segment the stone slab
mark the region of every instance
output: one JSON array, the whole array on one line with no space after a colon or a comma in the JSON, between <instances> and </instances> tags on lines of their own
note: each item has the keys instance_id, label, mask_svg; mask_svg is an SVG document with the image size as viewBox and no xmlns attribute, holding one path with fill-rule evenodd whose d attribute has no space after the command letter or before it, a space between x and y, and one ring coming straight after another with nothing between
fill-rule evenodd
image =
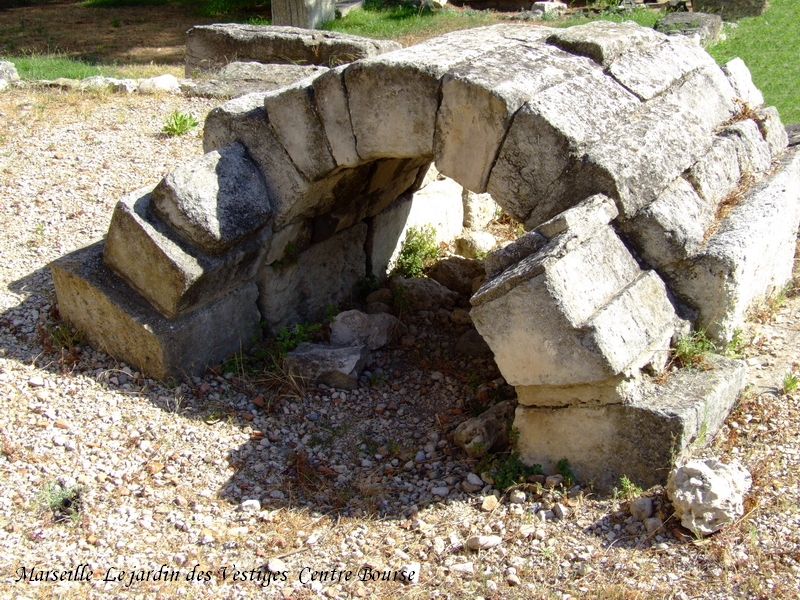
<instances>
[{"instance_id":1,"label":"stone slab","mask_svg":"<svg viewBox=\"0 0 800 600\"><path fill-rule=\"evenodd\" d=\"M571 53L588 57L604 67L611 65L620 55L629 50L638 51L646 50L655 46L664 39L663 35L652 30L640 27L633 22L617 23L611 23L597 21L578 26L561 29L554 33L548 38L547 42Z\"/></svg>"},{"instance_id":2,"label":"stone slab","mask_svg":"<svg viewBox=\"0 0 800 600\"><path fill-rule=\"evenodd\" d=\"M726 21L736 21L744 17L757 16L763 13L766 9L768 5L767 0L693 0L692 5L694 11L698 12L718 14Z\"/></svg>"},{"instance_id":3,"label":"stone slab","mask_svg":"<svg viewBox=\"0 0 800 600\"><path fill-rule=\"evenodd\" d=\"M742 59L737 57L722 66L722 68L735 92L737 97L754 109L763 105L764 99L761 91L752 83L752 75Z\"/></svg>"},{"instance_id":4,"label":"stone slab","mask_svg":"<svg viewBox=\"0 0 800 600\"><path fill-rule=\"evenodd\" d=\"M207 80L198 82L198 84L186 92L188 96L224 99L236 98L254 92L265 92L278 89L310 76L328 71L327 67L314 65L274 64L265 64L257 62L242 62L236 61L224 66Z\"/></svg>"},{"instance_id":5,"label":"stone slab","mask_svg":"<svg viewBox=\"0 0 800 600\"><path fill-rule=\"evenodd\" d=\"M286 356L283 363L284 367L291 376L299 378L309 383L323 384L340 389L352 390L358 388L358 380L369 357L369 348L365 345L357 345L340 347L320 344L315 344L303 342L296 349Z\"/></svg>"},{"instance_id":6,"label":"stone slab","mask_svg":"<svg viewBox=\"0 0 800 600\"><path fill-rule=\"evenodd\" d=\"M105 264L112 268L133 288L168 318L190 311L254 277L264 252L268 249L272 233L268 227L262 228L260 232L222 255L208 254L186 243L152 213L151 188L145 188L129 195L120 200L115 207L105 244L104 257Z\"/></svg>"},{"instance_id":7,"label":"stone slab","mask_svg":"<svg viewBox=\"0 0 800 600\"><path fill-rule=\"evenodd\" d=\"M202 374L208 367L218 364L229 354L247 349L260 338L259 314L256 306L257 288L253 282L244 284L191 312L174 319L166 319L110 269L103 264L103 242L98 242L57 259L51 265L61 316L83 332L92 346L134 366L147 375L159 379L173 378L181 380L189 376Z\"/></svg>"},{"instance_id":8,"label":"stone slab","mask_svg":"<svg viewBox=\"0 0 800 600\"><path fill-rule=\"evenodd\" d=\"M521 405L517 408L514 425L519 431L518 448L525 464L541 464L545 473L554 473L557 462L565 457L579 482L593 483L596 488L607 492L617 486L623 475L643 488L665 483L674 458L691 445L709 443L729 413L745 384L746 368L742 361L717 357L708 359L712 368L703 371L685 369L672 374L665 384L654 387L651 393L635 403L551 408L526 407Z\"/></svg>"},{"instance_id":9,"label":"stone slab","mask_svg":"<svg viewBox=\"0 0 800 600\"><path fill-rule=\"evenodd\" d=\"M722 18L718 15L712 15L699 12L672 12L659 19L654 26L655 30L668 35L680 35L689 37L697 41L700 45L705 46L712 44L719 40L722 32Z\"/></svg>"},{"instance_id":10,"label":"stone slab","mask_svg":"<svg viewBox=\"0 0 800 600\"><path fill-rule=\"evenodd\" d=\"M186 76L191 77L198 72L218 69L228 63L235 61L254 61L264 63L271 63L330 66L354 61L401 48L397 42L386 40L377 40L328 31L316 31L295 27L268 26L227 23L191 27L186 36Z\"/></svg>"}]
</instances>

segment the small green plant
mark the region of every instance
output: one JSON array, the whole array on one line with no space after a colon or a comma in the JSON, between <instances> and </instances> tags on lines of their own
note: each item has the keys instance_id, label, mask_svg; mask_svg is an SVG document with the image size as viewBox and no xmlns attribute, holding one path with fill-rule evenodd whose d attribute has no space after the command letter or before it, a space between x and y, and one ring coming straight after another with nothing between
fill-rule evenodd
<instances>
[{"instance_id":1,"label":"small green plant","mask_svg":"<svg viewBox=\"0 0 800 600\"><path fill-rule=\"evenodd\" d=\"M625 475L623 475L620 480L620 487L619 489L615 487L613 491L615 496L621 497L626 500L632 500L640 496L643 490L633 482Z\"/></svg>"},{"instance_id":2,"label":"small green plant","mask_svg":"<svg viewBox=\"0 0 800 600\"><path fill-rule=\"evenodd\" d=\"M782 386L782 390L784 394L788 394L797 389L800 380L797 375L790 371L786 373L783 379Z\"/></svg>"},{"instance_id":3,"label":"small green plant","mask_svg":"<svg viewBox=\"0 0 800 600\"><path fill-rule=\"evenodd\" d=\"M570 488L576 480L574 475L569 464L568 459L564 458L558 461L556 465L556 469L564 478L564 483L566 488Z\"/></svg>"},{"instance_id":4,"label":"small green plant","mask_svg":"<svg viewBox=\"0 0 800 600\"><path fill-rule=\"evenodd\" d=\"M168 115L162 128L162 132L171 137L179 136L185 134L199 125L198 120L191 114L181 112L177 110Z\"/></svg>"},{"instance_id":5,"label":"small green plant","mask_svg":"<svg viewBox=\"0 0 800 600\"><path fill-rule=\"evenodd\" d=\"M314 324L298 324L291 327L281 327L275 341L281 357L285 356L296 348L301 343L311 341L312 335L321 329L321 324L318 323Z\"/></svg>"},{"instance_id":6,"label":"small green plant","mask_svg":"<svg viewBox=\"0 0 800 600\"><path fill-rule=\"evenodd\" d=\"M744 338L744 331L740 328L735 328L731 341L726 345L724 353L726 357L735 358L742 358L744 355L744 351L747 345L747 343Z\"/></svg>"},{"instance_id":7,"label":"small green plant","mask_svg":"<svg viewBox=\"0 0 800 600\"><path fill-rule=\"evenodd\" d=\"M223 374L231 373L238 374L243 374L245 370L245 366L246 358L242 351L229 355L219 368Z\"/></svg>"},{"instance_id":8,"label":"small green plant","mask_svg":"<svg viewBox=\"0 0 800 600\"><path fill-rule=\"evenodd\" d=\"M340 313L339 307L333 304L326 304L326 320L330 323L332 323L337 315Z\"/></svg>"},{"instance_id":9,"label":"small green plant","mask_svg":"<svg viewBox=\"0 0 800 600\"><path fill-rule=\"evenodd\" d=\"M674 361L680 368L691 367L698 368L704 366L707 354L714 351L714 344L707 338L704 330L698 330L687 336L682 336L679 340L673 351L674 355Z\"/></svg>"},{"instance_id":10,"label":"small green plant","mask_svg":"<svg viewBox=\"0 0 800 600\"><path fill-rule=\"evenodd\" d=\"M355 287L355 292L358 298L365 299L371 293L379 289L380 287L380 281L373 273L369 273L357 280Z\"/></svg>"},{"instance_id":11,"label":"small green plant","mask_svg":"<svg viewBox=\"0 0 800 600\"><path fill-rule=\"evenodd\" d=\"M117 28L119 28L121 25L121 20L118 18L113 18L111 22L112 27Z\"/></svg>"},{"instance_id":12,"label":"small green plant","mask_svg":"<svg viewBox=\"0 0 800 600\"><path fill-rule=\"evenodd\" d=\"M42 489L39 495L39 501L43 508L52 512L54 522L61 522L69 520L76 521L78 518L83 505L81 497L83 489L77 485L71 485L61 481L53 482L51 481Z\"/></svg>"},{"instance_id":13,"label":"small green plant","mask_svg":"<svg viewBox=\"0 0 800 600\"><path fill-rule=\"evenodd\" d=\"M371 386L379 386L386 383L386 378L385 374L381 373L371 373L368 378L368 381Z\"/></svg>"},{"instance_id":14,"label":"small green plant","mask_svg":"<svg viewBox=\"0 0 800 600\"><path fill-rule=\"evenodd\" d=\"M280 271L293 264L296 263L299 256L299 249L297 245L294 241L291 241L286 244L282 258L272 263L271 265L273 269Z\"/></svg>"},{"instance_id":15,"label":"small green plant","mask_svg":"<svg viewBox=\"0 0 800 600\"><path fill-rule=\"evenodd\" d=\"M66 324L60 324L53 327L48 327L47 330L50 335L52 346L56 349L72 350L75 347L83 344L84 338L83 333L76 328Z\"/></svg>"},{"instance_id":16,"label":"small green plant","mask_svg":"<svg viewBox=\"0 0 800 600\"><path fill-rule=\"evenodd\" d=\"M537 464L530 466L524 464L517 449L517 444L519 437L519 431L512 426L509 430L509 451L492 455L484 454L477 467L477 473L488 472L493 479L495 488L502 491L526 481L526 478L532 475L537 475L542 473L541 465Z\"/></svg>"},{"instance_id":17,"label":"small green plant","mask_svg":"<svg viewBox=\"0 0 800 600\"><path fill-rule=\"evenodd\" d=\"M438 256L438 249L435 238L436 232L434 228L427 226L422 228L411 227L407 232L406 237L402 244L393 273L408 278L412 278L422 276L428 263Z\"/></svg>"}]
</instances>

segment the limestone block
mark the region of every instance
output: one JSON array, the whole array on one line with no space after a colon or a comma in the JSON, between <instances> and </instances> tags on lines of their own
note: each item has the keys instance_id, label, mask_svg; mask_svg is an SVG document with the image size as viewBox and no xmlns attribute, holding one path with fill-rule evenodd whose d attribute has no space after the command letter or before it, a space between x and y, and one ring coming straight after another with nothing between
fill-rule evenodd
<instances>
[{"instance_id":1,"label":"limestone block","mask_svg":"<svg viewBox=\"0 0 800 600\"><path fill-rule=\"evenodd\" d=\"M514 423L520 434L518 444L519 450L525 464L541 464L545 473L554 473L557 461L567 457L571 469L580 482L592 481L597 488L609 491L616 486L623 475L644 488L664 483L674 458L690 445L708 443L723 423L745 383L746 367L742 361L717 357L712 359L713 368L708 370L682 370L672 374L664 384L653 386L652 392L631 404L610 404L599 406L573 406L550 408L518 406Z\"/></svg>"},{"instance_id":2,"label":"limestone block","mask_svg":"<svg viewBox=\"0 0 800 600\"><path fill-rule=\"evenodd\" d=\"M457 254L466 258L476 259L481 256L485 256L489 252L494 249L497 244L497 240L491 233L484 231L466 231L454 240L454 249Z\"/></svg>"},{"instance_id":3,"label":"limestone block","mask_svg":"<svg viewBox=\"0 0 800 600\"><path fill-rule=\"evenodd\" d=\"M582 384L558 386L549 385L517 386L516 391L519 404L534 407L600 406L608 404L633 403L641 400L648 392L652 392L654 384L646 378L642 377L638 372L632 376L626 375L618 375L603 381Z\"/></svg>"},{"instance_id":4,"label":"limestone block","mask_svg":"<svg viewBox=\"0 0 800 600\"><path fill-rule=\"evenodd\" d=\"M226 65L212 75L210 79L198 82L196 86L187 92L188 96L227 99L234 98L258 91L265 92L278 89L315 74L319 75L328 71L327 67L314 65L272 64L264 64L256 62L240 62L236 61Z\"/></svg>"},{"instance_id":5,"label":"limestone block","mask_svg":"<svg viewBox=\"0 0 800 600\"><path fill-rule=\"evenodd\" d=\"M463 220L462 187L453 180L446 179L436 180L414 193L404 195L374 218L371 227L369 250L372 273L380 279L393 267L407 233L411 227L417 228L432 227L435 231L435 243L448 243L461 233Z\"/></svg>"},{"instance_id":6,"label":"limestone block","mask_svg":"<svg viewBox=\"0 0 800 600\"><path fill-rule=\"evenodd\" d=\"M485 270L488 277L493 278L500 274L507 268L518 263L529 256L538 252L546 246L549 239L536 231L526 233L517 239L502 247L489 253L486 257L484 263Z\"/></svg>"},{"instance_id":7,"label":"limestone block","mask_svg":"<svg viewBox=\"0 0 800 600\"><path fill-rule=\"evenodd\" d=\"M181 87L179 82L176 77L170 74L165 74L160 76L145 79L140 82L137 88L137 93L144 94L155 95L165 93L181 93Z\"/></svg>"},{"instance_id":8,"label":"limestone block","mask_svg":"<svg viewBox=\"0 0 800 600\"><path fill-rule=\"evenodd\" d=\"M222 254L249 237L253 236L266 224L272 213L265 185L261 174L241 144L236 143L210 152L177 168L169 174L152 190L152 207L155 215L168 225L183 239L210 254Z\"/></svg>"},{"instance_id":9,"label":"limestone block","mask_svg":"<svg viewBox=\"0 0 800 600\"><path fill-rule=\"evenodd\" d=\"M233 289L193 311L173 319L166 319L110 269L103 264L103 242L98 242L58 259L51 264L61 315L81 330L92 346L130 364L147 375L159 379L175 378L179 380L191 375L201 375L208 367L219 363L229 354L247 349L260 337L259 314L256 306L257 288L251 281Z\"/></svg>"},{"instance_id":10,"label":"limestone block","mask_svg":"<svg viewBox=\"0 0 800 600\"><path fill-rule=\"evenodd\" d=\"M400 324L398 319L392 315L384 313L372 314L366 314L357 310L349 310L337 314L331 323L331 344L340 346L367 345L370 350L376 350L389 343L396 327Z\"/></svg>"},{"instance_id":11,"label":"limestone block","mask_svg":"<svg viewBox=\"0 0 800 600\"><path fill-rule=\"evenodd\" d=\"M722 19L717 15L712 15L699 12L673 12L667 14L656 22L654 27L657 31L669 35L679 35L686 36L695 40L704 47L719 40L722 32Z\"/></svg>"},{"instance_id":12,"label":"limestone block","mask_svg":"<svg viewBox=\"0 0 800 600\"><path fill-rule=\"evenodd\" d=\"M433 156L433 141L437 110L439 106L440 80L448 70L460 64L466 64L500 46L507 46L512 35L523 40L538 41L543 37L543 32L517 25L501 25L492 27L453 32L392 53L354 63L345 70L344 77L353 129L359 155L366 160L383 157Z\"/></svg>"},{"instance_id":13,"label":"limestone block","mask_svg":"<svg viewBox=\"0 0 800 600\"><path fill-rule=\"evenodd\" d=\"M769 147L773 159L779 156L787 147L789 142L787 132L780 119L777 109L772 106L767 106L757 111L757 115L759 119L759 123L763 136Z\"/></svg>"},{"instance_id":14,"label":"limestone block","mask_svg":"<svg viewBox=\"0 0 800 600\"><path fill-rule=\"evenodd\" d=\"M271 238L271 231L268 227L222 255L210 255L186 243L175 235L167 226L152 214L150 188L145 188L122 198L115 207L105 244L104 255L105 264L112 268L135 290L153 304L156 309L169 318L193 309L254 277L261 257Z\"/></svg>"},{"instance_id":15,"label":"limestone block","mask_svg":"<svg viewBox=\"0 0 800 600\"><path fill-rule=\"evenodd\" d=\"M650 29L642 28L631 22L619 23L610 23L597 21L578 26L561 29L554 33L548 38L547 42L571 53L589 57L602 66L607 67L611 64L623 53L627 51L644 51L655 46L664 39L664 36Z\"/></svg>"},{"instance_id":16,"label":"limestone block","mask_svg":"<svg viewBox=\"0 0 800 600\"><path fill-rule=\"evenodd\" d=\"M653 268L660 269L667 265L683 260L695 254L704 241L706 232L714 221L716 207L699 196L694 187L684 177L678 177L656 200L643 209L633 218L621 224L622 230L646 262Z\"/></svg>"},{"instance_id":17,"label":"limestone block","mask_svg":"<svg viewBox=\"0 0 800 600\"><path fill-rule=\"evenodd\" d=\"M720 135L728 138L735 142L735 154L738 159L739 168L742 173L748 173L752 175L759 175L768 171L771 167L771 153L769 144L762 135L756 122L750 119L744 119L720 129Z\"/></svg>"},{"instance_id":18,"label":"limestone block","mask_svg":"<svg viewBox=\"0 0 800 600\"><path fill-rule=\"evenodd\" d=\"M552 238L569 230L573 234L583 238L591 236L595 231L610 222L618 216L618 210L614 203L607 197L599 193L584 200L579 204L560 213L537 227L536 232L548 238Z\"/></svg>"},{"instance_id":19,"label":"limestone block","mask_svg":"<svg viewBox=\"0 0 800 600\"><path fill-rule=\"evenodd\" d=\"M512 118L520 107L542 90L573 77L599 69L588 59L578 59L554 47L542 44L534 45L513 39L514 43L494 48L486 54L452 68L442 79L442 98L437 117L435 146L437 169L458 181L466 188L476 192L485 191L491 169Z\"/></svg>"},{"instance_id":20,"label":"limestone block","mask_svg":"<svg viewBox=\"0 0 800 600\"><path fill-rule=\"evenodd\" d=\"M757 16L763 13L766 9L768 5L766 0L693 0L693 11L700 12L718 14L726 21L735 21L741 18L751 16Z\"/></svg>"},{"instance_id":21,"label":"limestone block","mask_svg":"<svg viewBox=\"0 0 800 600\"><path fill-rule=\"evenodd\" d=\"M581 155L586 147L601 140L628 120L641 104L638 99L609 77L596 70L584 76L578 76L544 90L517 112L491 173L487 189L513 218L526 224L529 229L574 205L593 193L608 192L605 176Z\"/></svg>"},{"instance_id":22,"label":"limestone block","mask_svg":"<svg viewBox=\"0 0 800 600\"><path fill-rule=\"evenodd\" d=\"M303 342L296 349L286 356L283 363L284 367L291 376L296 377L311 383L322 384L341 389L351 390L358 388L358 379L369 357L369 348L365 345L338 347L321 344L314 344Z\"/></svg>"},{"instance_id":23,"label":"limestone block","mask_svg":"<svg viewBox=\"0 0 800 600\"><path fill-rule=\"evenodd\" d=\"M268 92L264 98L267 118L277 137L294 163L308 180L313 181L328 175L337 165L330 151L325 132L314 107L312 83L319 75L313 75L307 78L273 92Z\"/></svg>"},{"instance_id":24,"label":"limestone block","mask_svg":"<svg viewBox=\"0 0 800 600\"><path fill-rule=\"evenodd\" d=\"M398 276L391 279L389 286L395 293L402 293L411 310L433 310L440 308L452 309L458 299L458 293L445 287L435 280L425 277L407 279ZM398 292L398 288L403 289Z\"/></svg>"},{"instance_id":25,"label":"limestone block","mask_svg":"<svg viewBox=\"0 0 800 600\"><path fill-rule=\"evenodd\" d=\"M785 154L776 173L753 186L745 195L741 203L733 207L698 253L683 263L669 267L663 273L673 291L699 311L697 327L705 329L709 337L723 343L730 341L751 307L781 290L791 278L797 229L800 218L800 152L794 149Z\"/></svg>"},{"instance_id":26,"label":"limestone block","mask_svg":"<svg viewBox=\"0 0 800 600\"><path fill-rule=\"evenodd\" d=\"M763 105L764 101L763 95L753 83L751 73L741 58L736 57L724 65L722 69L734 90L737 97L749 106L754 109Z\"/></svg>"},{"instance_id":27,"label":"limestone block","mask_svg":"<svg viewBox=\"0 0 800 600\"><path fill-rule=\"evenodd\" d=\"M569 230L555 237L539 252L506 269L502 274L486 282L472 299L471 315L477 329L491 347L504 378L512 385L568 385L603 381L624 371L641 367L652 359L653 355L666 349L674 328L675 316L662 281L654 272L643 272L611 228L606 224L585 240L570 234Z\"/></svg>"},{"instance_id":28,"label":"limestone block","mask_svg":"<svg viewBox=\"0 0 800 600\"><path fill-rule=\"evenodd\" d=\"M470 191L464 188L462 194L462 200L464 213L463 228L480 229L485 228L496 217L499 207L489 193L478 194Z\"/></svg>"},{"instance_id":29,"label":"limestone block","mask_svg":"<svg viewBox=\"0 0 800 600\"><path fill-rule=\"evenodd\" d=\"M293 260L310 245L312 233L311 224L307 221L298 221L279 230L274 232L273 236L269 244L269 248L265 253L261 263L263 265L271 265L277 261L285 261L287 264Z\"/></svg>"},{"instance_id":30,"label":"limestone block","mask_svg":"<svg viewBox=\"0 0 800 600\"><path fill-rule=\"evenodd\" d=\"M687 79L655 99L645 103L625 120L620 121L599 141L591 145L586 152L585 162L596 166L595 185L607 189L599 190L616 199L623 219L632 217L638 210L654 201L657 196L684 171L707 153L713 140L712 134L717 126L731 118L737 112L733 102L733 91L720 70L716 67L693 72Z\"/></svg>"},{"instance_id":31,"label":"limestone block","mask_svg":"<svg viewBox=\"0 0 800 600\"><path fill-rule=\"evenodd\" d=\"M327 305L336 305L350 296L357 281L365 275L366 256L364 252L367 230L367 226L362 223L338 233L324 242L313 244L296 258L296 262L278 265L263 265L259 271L256 279L260 292L258 304L263 319L274 334L282 327L304 322L317 322L325 318Z\"/></svg>"},{"instance_id":32,"label":"limestone block","mask_svg":"<svg viewBox=\"0 0 800 600\"><path fill-rule=\"evenodd\" d=\"M356 167L360 161L356 148L356 144L351 122L348 104L347 93L344 87L343 77L344 67L338 67L315 79L312 84L314 94L316 110L325 132L333 157L338 165L345 167Z\"/></svg>"},{"instance_id":33,"label":"limestone block","mask_svg":"<svg viewBox=\"0 0 800 600\"><path fill-rule=\"evenodd\" d=\"M735 521L744 514L744 496L753 484L750 473L737 461L725 464L713 458L702 460L692 460L670 472L667 485L667 493L683 526L690 530L698 536L708 535Z\"/></svg>"},{"instance_id":34,"label":"limestone block","mask_svg":"<svg viewBox=\"0 0 800 600\"><path fill-rule=\"evenodd\" d=\"M230 62L237 61L254 61L262 63L287 63L309 65L325 65L340 64L402 48L397 42L386 40L377 40L327 31L313 31L296 27L266 26L226 23L192 27L186 34L186 77L193 77L197 72L216 70Z\"/></svg>"},{"instance_id":35,"label":"limestone block","mask_svg":"<svg viewBox=\"0 0 800 600\"><path fill-rule=\"evenodd\" d=\"M0 61L0 79L10 82L18 81L20 79L15 66L14 63L7 61Z\"/></svg>"},{"instance_id":36,"label":"limestone block","mask_svg":"<svg viewBox=\"0 0 800 600\"><path fill-rule=\"evenodd\" d=\"M708 153L699 160L687 171L686 178L692 184L701 197L714 207L739 184L741 174L736 144L730 139L723 137L714 140Z\"/></svg>"},{"instance_id":37,"label":"limestone block","mask_svg":"<svg viewBox=\"0 0 800 600\"><path fill-rule=\"evenodd\" d=\"M322 24L335 18L335 0L272 0L271 7L272 24L278 26L289 26L313 29L319 29Z\"/></svg>"},{"instance_id":38,"label":"limestone block","mask_svg":"<svg viewBox=\"0 0 800 600\"><path fill-rule=\"evenodd\" d=\"M453 255L438 261L432 268L428 274L430 278L434 279L446 287L465 296L472 296L472 281L477 277L484 275L484 267L478 260L465 258L457 255Z\"/></svg>"},{"instance_id":39,"label":"limestone block","mask_svg":"<svg viewBox=\"0 0 800 600\"><path fill-rule=\"evenodd\" d=\"M702 68L717 68L716 62L699 45L687 39L667 36L661 43L644 50L637 48L624 52L608 67L608 73L642 100L649 100L664 92L692 72Z\"/></svg>"}]
</instances>

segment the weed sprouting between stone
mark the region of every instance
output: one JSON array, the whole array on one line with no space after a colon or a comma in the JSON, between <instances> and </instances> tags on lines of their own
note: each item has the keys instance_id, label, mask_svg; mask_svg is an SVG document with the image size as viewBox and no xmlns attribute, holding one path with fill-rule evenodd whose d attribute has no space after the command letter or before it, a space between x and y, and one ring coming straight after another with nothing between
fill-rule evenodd
<instances>
[{"instance_id":1,"label":"weed sprouting between stone","mask_svg":"<svg viewBox=\"0 0 800 600\"><path fill-rule=\"evenodd\" d=\"M164 126L162 128L162 132L171 137L179 136L184 134L195 128L199 125L197 118L190 114L181 112L176 110L166 117Z\"/></svg>"}]
</instances>

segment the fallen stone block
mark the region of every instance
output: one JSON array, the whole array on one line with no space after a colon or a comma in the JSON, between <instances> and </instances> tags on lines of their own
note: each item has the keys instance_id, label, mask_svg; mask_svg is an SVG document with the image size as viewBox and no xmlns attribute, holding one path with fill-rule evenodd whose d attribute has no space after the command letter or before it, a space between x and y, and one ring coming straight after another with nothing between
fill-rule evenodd
<instances>
[{"instance_id":1,"label":"fallen stone block","mask_svg":"<svg viewBox=\"0 0 800 600\"><path fill-rule=\"evenodd\" d=\"M219 255L257 233L267 222L272 214L266 187L260 172L239 143L235 143L207 153L201 157L178 167L166 176L152 191L151 202L154 213L189 243L210 254Z\"/></svg>"},{"instance_id":2,"label":"fallen stone block","mask_svg":"<svg viewBox=\"0 0 800 600\"><path fill-rule=\"evenodd\" d=\"M489 224L498 214L499 207L490 194L486 193L480 194L474 193L463 187L462 200L464 212L463 227L478 230L486 228Z\"/></svg>"},{"instance_id":3,"label":"fallen stone block","mask_svg":"<svg viewBox=\"0 0 800 600\"><path fill-rule=\"evenodd\" d=\"M721 67L734 90L737 97L744 102L751 108L755 109L763 105L764 101L763 95L753 83L751 73L741 58L736 57Z\"/></svg>"},{"instance_id":4,"label":"fallen stone block","mask_svg":"<svg viewBox=\"0 0 800 600\"><path fill-rule=\"evenodd\" d=\"M186 94L190 96L225 99L236 98L254 92L265 92L278 89L310 76L319 75L328 71L327 67L312 65L278 64L265 64L257 62L237 62L228 63L218 71L213 73L210 79L200 82Z\"/></svg>"},{"instance_id":5,"label":"fallen stone block","mask_svg":"<svg viewBox=\"0 0 800 600\"><path fill-rule=\"evenodd\" d=\"M760 15L765 11L768 5L766 0L693 0L692 5L693 11L706 13L719 14L726 21L736 21L741 18Z\"/></svg>"},{"instance_id":6,"label":"fallen stone block","mask_svg":"<svg viewBox=\"0 0 800 600\"><path fill-rule=\"evenodd\" d=\"M223 254L212 255L186 243L152 213L151 188L145 188L120 199L115 208L104 247L104 262L168 319L189 311L254 278L262 256L268 248L272 232L268 227L262 227L261 231Z\"/></svg>"},{"instance_id":7,"label":"fallen stone block","mask_svg":"<svg viewBox=\"0 0 800 600\"><path fill-rule=\"evenodd\" d=\"M191 312L172 319L165 318L103 263L103 242L98 242L57 259L50 266L53 275L61 316L82 331L92 346L134 366L148 376L162 380L170 378L181 380L189 376L202 374L208 367L218 364L230 354L246 350L260 338L259 314L256 306L257 288L251 281L233 289Z\"/></svg>"},{"instance_id":8,"label":"fallen stone block","mask_svg":"<svg viewBox=\"0 0 800 600\"><path fill-rule=\"evenodd\" d=\"M415 311L422 310L434 310L438 308L452 309L458 299L458 293L445 287L433 279L422 277L407 279L398 276L390 279L389 286L395 294L400 294L404 301L408 303L408 308ZM397 299L394 304L397 306Z\"/></svg>"},{"instance_id":9,"label":"fallen stone block","mask_svg":"<svg viewBox=\"0 0 800 600\"><path fill-rule=\"evenodd\" d=\"M779 157L788 146L789 141L787 131L780 119L777 109L771 106L761 108L757 112L759 129L768 145L773 159Z\"/></svg>"},{"instance_id":10,"label":"fallen stone block","mask_svg":"<svg viewBox=\"0 0 800 600\"><path fill-rule=\"evenodd\" d=\"M259 289L258 305L263 319L274 335L282 327L305 322L319 322L325 318L327 305L337 305L352 294L356 283L365 275L366 256L364 250L368 227L362 223L338 233L323 242L313 244L306 250L278 264L264 265L260 268L256 279Z\"/></svg>"},{"instance_id":11,"label":"fallen stone block","mask_svg":"<svg viewBox=\"0 0 800 600\"><path fill-rule=\"evenodd\" d=\"M750 308L782 290L791 277L798 224L800 220L800 151L794 149L787 151L776 172L745 192L742 199L721 220L716 231L696 254L685 261L661 270L675 293L699 311L697 327L704 330L709 337L721 343L729 342Z\"/></svg>"},{"instance_id":12,"label":"fallen stone block","mask_svg":"<svg viewBox=\"0 0 800 600\"><path fill-rule=\"evenodd\" d=\"M699 537L709 535L734 522L744 514L744 496L753 484L750 473L737 461L725 464L713 458L703 460L692 460L670 472L667 485L667 493L675 509L675 515L681 519L681 524Z\"/></svg>"},{"instance_id":13,"label":"fallen stone block","mask_svg":"<svg viewBox=\"0 0 800 600\"><path fill-rule=\"evenodd\" d=\"M358 380L369 356L369 348L365 345L340 347L304 342L284 358L283 365L288 374L313 384L321 384L340 389L352 390L358 388Z\"/></svg>"},{"instance_id":14,"label":"fallen stone block","mask_svg":"<svg viewBox=\"0 0 800 600\"><path fill-rule=\"evenodd\" d=\"M750 119L745 119L726 126L719 131L720 135L735 142L735 152L741 173L748 173L755 176L761 175L770 170L772 157L770 147L762 135L756 122Z\"/></svg>"},{"instance_id":15,"label":"fallen stone block","mask_svg":"<svg viewBox=\"0 0 800 600\"><path fill-rule=\"evenodd\" d=\"M722 32L722 18L718 15L712 15L699 12L673 12L661 17L654 25L655 30L668 35L680 35L694 39L701 45L705 47L718 41Z\"/></svg>"},{"instance_id":16,"label":"fallen stone block","mask_svg":"<svg viewBox=\"0 0 800 600\"><path fill-rule=\"evenodd\" d=\"M710 442L729 413L745 383L746 367L742 361L718 357L708 358L711 369L705 370L684 369L671 374L665 384L654 386L651 393L632 403L550 408L518 406L514 423L520 434L518 444L521 457L526 464L541 464L545 473L554 472L558 461L565 457L578 481L591 482L599 489L609 491L624 477L645 488L665 482L674 458L692 444L701 445Z\"/></svg>"},{"instance_id":17,"label":"fallen stone block","mask_svg":"<svg viewBox=\"0 0 800 600\"><path fill-rule=\"evenodd\" d=\"M230 23L194 26L186 34L186 76L191 77L199 72L217 70L229 62L238 61L329 66L357 60L401 48L397 42L386 40L377 40L333 32L305 29L293 27L250 25Z\"/></svg>"},{"instance_id":18,"label":"fallen stone block","mask_svg":"<svg viewBox=\"0 0 800 600\"><path fill-rule=\"evenodd\" d=\"M468 297L472 295L472 281L477 277L485 273L483 266L478 260L461 257L461 256L454 255L442 259L437 262L428 273L429 277L437 281L444 286L462 295Z\"/></svg>"},{"instance_id":19,"label":"fallen stone block","mask_svg":"<svg viewBox=\"0 0 800 600\"><path fill-rule=\"evenodd\" d=\"M512 400L507 400L494 405L478 416L469 419L459 424L454 433L454 443L465 451L467 455L473 458L478 458L489 452L496 452L504 450L509 445L509 437L510 425L515 413L516 403Z\"/></svg>"},{"instance_id":20,"label":"fallen stone block","mask_svg":"<svg viewBox=\"0 0 800 600\"><path fill-rule=\"evenodd\" d=\"M366 314L356 310L349 310L337 314L331 323L331 344L338 346L367 345L370 350L377 350L390 342L395 330L399 324L398 319L392 315L384 313L372 314Z\"/></svg>"}]
</instances>

